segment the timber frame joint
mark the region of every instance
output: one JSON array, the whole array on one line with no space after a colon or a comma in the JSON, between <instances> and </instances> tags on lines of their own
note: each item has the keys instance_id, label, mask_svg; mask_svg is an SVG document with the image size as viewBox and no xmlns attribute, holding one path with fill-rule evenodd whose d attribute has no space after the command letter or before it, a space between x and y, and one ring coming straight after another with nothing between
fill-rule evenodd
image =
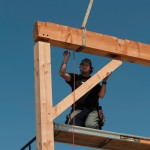
<instances>
[{"instance_id":1,"label":"timber frame joint","mask_svg":"<svg viewBox=\"0 0 150 150\"><path fill-rule=\"evenodd\" d=\"M112 58L114 59L110 62L78 88L74 91L76 94L75 101L76 101L106 77L107 72L111 73L121 65L122 61L126 61L150 66L150 45L127 40L121 40L115 37L110 36L87 31L83 33L84 30L80 30L75 28L65 26L52 23L37 22L34 27L34 41L37 42L34 47L34 68L35 88L36 110L36 128L37 150L54 150L54 131L53 120L74 103L73 97L73 93L71 93L65 98L55 106L52 106L52 85L51 68L50 47L54 46L62 48L65 48L76 51L81 51L85 53ZM71 40L69 40L67 35L71 36ZM44 106L43 103L43 98L45 101ZM85 39L84 35L86 37L86 41ZM64 32L61 31L64 30Z\"/></svg>"}]
</instances>

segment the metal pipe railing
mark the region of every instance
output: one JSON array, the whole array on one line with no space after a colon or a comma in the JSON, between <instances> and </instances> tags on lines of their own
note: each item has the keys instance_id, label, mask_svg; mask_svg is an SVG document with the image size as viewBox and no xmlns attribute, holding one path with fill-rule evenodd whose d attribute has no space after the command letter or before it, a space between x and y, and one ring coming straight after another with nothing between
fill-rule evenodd
<instances>
[{"instance_id":1,"label":"metal pipe railing","mask_svg":"<svg viewBox=\"0 0 150 150\"><path fill-rule=\"evenodd\" d=\"M20 150L25 150L28 146L29 148L29 150L31 150L31 145L36 139L36 135L35 137L31 139L28 143L23 146Z\"/></svg>"}]
</instances>

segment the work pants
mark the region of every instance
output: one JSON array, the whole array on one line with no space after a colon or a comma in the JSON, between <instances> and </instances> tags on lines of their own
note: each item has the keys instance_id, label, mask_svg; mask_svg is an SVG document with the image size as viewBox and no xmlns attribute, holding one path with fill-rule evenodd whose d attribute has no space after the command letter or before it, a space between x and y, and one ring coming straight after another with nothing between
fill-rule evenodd
<instances>
[{"instance_id":1,"label":"work pants","mask_svg":"<svg viewBox=\"0 0 150 150\"><path fill-rule=\"evenodd\" d=\"M101 128L98 123L99 119L98 115L98 111L95 107L95 109L87 109L81 110L77 109L72 111L71 112L68 116L68 118L66 122L66 124L74 125L84 127L92 128L97 129L101 129Z\"/></svg>"}]
</instances>

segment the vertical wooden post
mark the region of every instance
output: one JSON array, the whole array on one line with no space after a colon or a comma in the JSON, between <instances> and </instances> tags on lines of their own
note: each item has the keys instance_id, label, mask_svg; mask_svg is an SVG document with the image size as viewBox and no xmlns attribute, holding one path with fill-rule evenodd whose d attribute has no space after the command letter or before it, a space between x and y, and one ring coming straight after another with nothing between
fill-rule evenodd
<instances>
[{"instance_id":1,"label":"vertical wooden post","mask_svg":"<svg viewBox=\"0 0 150 150\"><path fill-rule=\"evenodd\" d=\"M50 119L49 109L52 107L52 87L51 72L51 68L50 49L50 45L49 43L41 42L37 42L35 46L34 47L34 69L35 85L35 89L36 109L36 134L37 150L54 150L54 135L53 124L53 120Z\"/></svg>"}]
</instances>

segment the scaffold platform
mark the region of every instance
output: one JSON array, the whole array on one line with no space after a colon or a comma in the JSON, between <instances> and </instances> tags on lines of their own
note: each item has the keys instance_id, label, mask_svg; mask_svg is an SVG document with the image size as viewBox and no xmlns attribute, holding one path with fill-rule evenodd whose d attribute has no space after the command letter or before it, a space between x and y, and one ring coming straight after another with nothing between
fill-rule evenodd
<instances>
[{"instance_id":1,"label":"scaffold platform","mask_svg":"<svg viewBox=\"0 0 150 150\"><path fill-rule=\"evenodd\" d=\"M106 150L150 150L150 138L144 137L136 136L125 134L118 133L105 131L103 130L99 130L88 128L81 127L77 126L73 126L64 124L54 123L54 137L56 142L59 142L68 144L72 144L73 133L74 131L74 143L75 145L91 147L96 148L100 148Z\"/></svg>"}]
</instances>

